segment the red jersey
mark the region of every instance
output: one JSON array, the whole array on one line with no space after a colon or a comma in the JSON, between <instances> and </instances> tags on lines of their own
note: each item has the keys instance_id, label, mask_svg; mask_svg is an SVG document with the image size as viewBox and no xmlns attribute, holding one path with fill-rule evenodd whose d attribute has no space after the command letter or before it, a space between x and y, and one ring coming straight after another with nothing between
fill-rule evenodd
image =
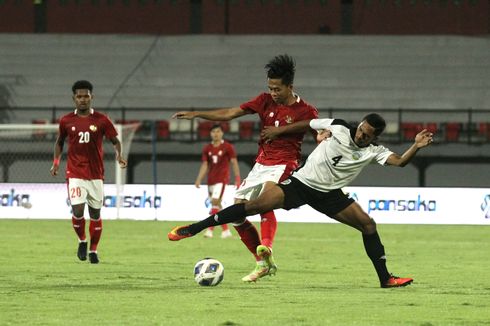
<instances>
[{"instance_id":1,"label":"red jersey","mask_svg":"<svg viewBox=\"0 0 490 326\"><path fill-rule=\"evenodd\" d=\"M228 184L230 178L229 167L229 163L231 159L236 158L236 153L233 145L228 142L223 140L218 146L215 146L211 143L205 146L202 151L202 161L208 161L207 184L212 185L218 183Z\"/></svg>"},{"instance_id":2,"label":"red jersey","mask_svg":"<svg viewBox=\"0 0 490 326\"><path fill-rule=\"evenodd\" d=\"M117 132L114 126L107 116L92 110L89 116L83 117L77 116L76 111L62 117L59 124L59 131L60 139L65 140L68 136L68 152L67 159L66 178L78 178L87 180L100 179L104 179L103 148L102 144L104 136L109 139L117 136Z\"/></svg>"},{"instance_id":3,"label":"red jersey","mask_svg":"<svg viewBox=\"0 0 490 326\"><path fill-rule=\"evenodd\" d=\"M250 101L242 104L240 108L244 110L251 110L257 113L260 117L262 128L265 126L281 126L299 121L318 118L318 110L304 101L298 95L296 102L291 105L284 105L275 103L269 93L263 93ZM283 135L272 141L266 143L259 139L259 148L256 162L267 166L293 163L297 163L301 157L301 146L305 133L287 134Z\"/></svg>"}]
</instances>

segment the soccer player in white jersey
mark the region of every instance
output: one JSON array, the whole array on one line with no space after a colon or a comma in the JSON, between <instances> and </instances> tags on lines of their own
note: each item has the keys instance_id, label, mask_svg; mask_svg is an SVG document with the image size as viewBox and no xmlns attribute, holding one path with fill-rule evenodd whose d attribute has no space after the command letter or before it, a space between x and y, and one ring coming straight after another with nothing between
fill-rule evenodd
<instances>
[{"instance_id":1,"label":"soccer player in white jersey","mask_svg":"<svg viewBox=\"0 0 490 326\"><path fill-rule=\"evenodd\" d=\"M433 143L432 133L424 129L416 135L414 142L401 156L382 146L373 144L377 137L384 131L386 124L383 118L374 112L365 117L357 127L352 127L341 119L313 119L309 121L302 121L286 126L266 128L262 133L263 140L273 139L282 134L302 131L311 127L316 130L330 129L331 136L319 144L308 158L304 166L295 172L288 179L268 189L256 199L245 203L233 205L202 221L186 226L175 227L168 235L169 239L174 241L193 236L209 226L229 223L241 218L277 208L292 209L306 204L336 220L359 230L362 234L365 250L372 262L377 273L381 287L385 288L405 286L413 282L413 278L402 278L390 274L387 269L385 252L376 228L376 223L355 201L342 192L341 188L347 186L369 163L374 162L384 165L405 166L416 154L418 150Z\"/></svg>"}]
</instances>

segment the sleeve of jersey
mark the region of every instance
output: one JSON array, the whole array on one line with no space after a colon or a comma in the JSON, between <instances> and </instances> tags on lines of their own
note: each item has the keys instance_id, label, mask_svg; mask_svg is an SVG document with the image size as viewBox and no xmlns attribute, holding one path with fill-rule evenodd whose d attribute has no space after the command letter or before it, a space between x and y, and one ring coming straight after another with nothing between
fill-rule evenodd
<instances>
[{"instance_id":1,"label":"sleeve of jersey","mask_svg":"<svg viewBox=\"0 0 490 326\"><path fill-rule=\"evenodd\" d=\"M110 139L116 137L118 134L113 124L109 118L105 117L105 126L106 126L104 134L106 138Z\"/></svg>"},{"instance_id":2,"label":"sleeve of jersey","mask_svg":"<svg viewBox=\"0 0 490 326\"><path fill-rule=\"evenodd\" d=\"M66 132L65 124L65 120L63 119L61 119L59 123L59 134L61 139L65 139L67 135Z\"/></svg>"},{"instance_id":3,"label":"sleeve of jersey","mask_svg":"<svg viewBox=\"0 0 490 326\"><path fill-rule=\"evenodd\" d=\"M264 110L265 94L266 93L263 93L251 100L240 105L241 110L250 110L255 112L258 113L262 112Z\"/></svg>"},{"instance_id":4,"label":"sleeve of jersey","mask_svg":"<svg viewBox=\"0 0 490 326\"><path fill-rule=\"evenodd\" d=\"M317 130L321 130L325 129L331 125L334 120L335 119L312 119L310 122L310 127L313 129Z\"/></svg>"},{"instance_id":5,"label":"sleeve of jersey","mask_svg":"<svg viewBox=\"0 0 490 326\"><path fill-rule=\"evenodd\" d=\"M381 165L385 165L387 160L389 156L393 154L393 152L387 148L381 145L377 145L379 146L376 146L376 153L375 160Z\"/></svg>"}]
</instances>

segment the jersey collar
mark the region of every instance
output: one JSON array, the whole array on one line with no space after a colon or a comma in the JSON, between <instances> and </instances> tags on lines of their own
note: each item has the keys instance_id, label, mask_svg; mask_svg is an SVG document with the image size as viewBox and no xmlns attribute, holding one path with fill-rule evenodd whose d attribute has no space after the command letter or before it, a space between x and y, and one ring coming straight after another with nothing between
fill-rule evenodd
<instances>
[{"instance_id":1,"label":"jersey collar","mask_svg":"<svg viewBox=\"0 0 490 326\"><path fill-rule=\"evenodd\" d=\"M93 114L94 113L94 109L92 108L90 108L90 114ZM77 109L75 109L74 112L74 114L77 114Z\"/></svg>"}]
</instances>

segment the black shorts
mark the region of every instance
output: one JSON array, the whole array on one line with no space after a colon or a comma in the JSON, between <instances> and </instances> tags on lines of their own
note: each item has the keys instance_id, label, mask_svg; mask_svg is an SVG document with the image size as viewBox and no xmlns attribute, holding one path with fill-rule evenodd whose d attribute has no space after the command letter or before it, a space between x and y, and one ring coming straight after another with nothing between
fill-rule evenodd
<instances>
[{"instance_id":1,"label":"black shorts","mask_svg":"<svg viewBox=\"0 0 490 326\"><path fill-rule=\"evenodd\" d=\"M283 191L285 195L283 209L290 210L290 209L299 207L306 204L318 211L331 217L340 212L354 202L354 200L343 193L342 189L337 189L327 192L318 191L304 184L294 177L290 177L278 185Z\"/></svg>"}]
</instances>

